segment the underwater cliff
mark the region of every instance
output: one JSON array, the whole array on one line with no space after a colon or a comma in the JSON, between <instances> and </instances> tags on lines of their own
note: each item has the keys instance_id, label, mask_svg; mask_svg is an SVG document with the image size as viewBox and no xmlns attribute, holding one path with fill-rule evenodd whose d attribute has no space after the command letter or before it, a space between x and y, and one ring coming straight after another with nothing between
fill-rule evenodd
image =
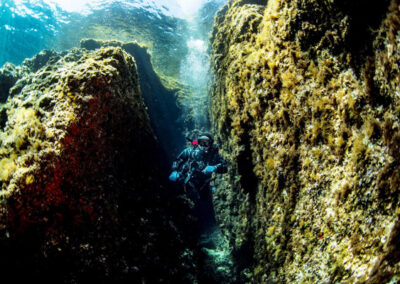
<instances>
[{"instance_id":1,"label":"underwater cliff","mask_svg":"<svg viewBox=\"0 0 400 284\"><path fill-rule=\"evenodd\" d=\"M104 41L89 39L83 39L80 43L81 48L89 50L94 50L103 47L107 47L111 46L120 47L135 58L141 92L150 120L151 126L154 131L161 148L168 159L168 163L172 164L173 159L178 155L182 148L186 144L186 140L183 134L188 125L181 122L182 110L182 104L180 101L180 97L186 88L177 81L169 77L160 78L153 68L150 55L147 48L140 45L136 42ZM186 121L190 121L189 117Z\"/></svg>"},{"instance_id":2,"label":"underwater cliff","mask_svg":"<svg viewBox=\"0 0 400 284\"><path fill-rule=\"evenodd\" d=\"M253 283L392 283L400 281L400 211L399 207L400 179L400 4L398 0L376 1L299 1L268 0L250 1L233 0L218 14L212 37L211 62L214 76L210 97L210 114L213 128L224 155L231 165L229 176L219 180L219 186L214 197L217 217L230 243L239 271Z\"/></svg>"},{"instance_id":3,"label":"underwater cliff","mask_svg":"<svg viewBox=\"0 0 400 284\"><path fill-rule=\"evenodd\" d=\"M167 173L167 158L153 132L140 89L135 59L119 46L103 47L91 50L81 48L59 53L45 50L33 58L25 60L21 66L5 66L8 71L3 73L14 74L18 80L11 88L6 103L0 106L1 119L0 140L0 196L0 263L2 275L17 282L26 279L49 283L119 283L169 280L178 283L196 281L198 270L195 252L194 225L191 217L189 204L169 188L166 182ZM134 48L133 44L123 46Z\"/></svg>"},{"instance_id":4,"label":"underwater cliff","mask_svg":"<svg viewBox=\"0 0 400 284\"><path fill-rule=\"evenodd\" d=\"M0 168L0 275L15 282L74 283L398 283L400 277L400 0L231 0L220 10L226 0L193 1L198 11L188 16L174 14L173 7L186 1L109 0L96 2L85 11L68 12L47 1L5 1L0 2ZM213 203L218 225L202 235L196 223L195 204L187 196L185 189L168 182L172 161L187 143L186 138L211 131L228 166L228 173L215 175L211 180Z\"/></svg>"}]
</instances>

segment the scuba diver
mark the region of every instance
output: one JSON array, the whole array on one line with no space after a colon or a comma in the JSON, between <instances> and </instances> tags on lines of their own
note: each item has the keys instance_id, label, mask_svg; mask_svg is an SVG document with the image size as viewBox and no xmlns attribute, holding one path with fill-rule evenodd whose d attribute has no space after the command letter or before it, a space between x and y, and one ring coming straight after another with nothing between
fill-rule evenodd
<instances>
[{"instance_id":1,"label":"scuba diver","mask_svg":"<svg viewBox=\"0 0 400 284\"><path fill-rule=\"evenodd\" d=\"M169 177L170 180L177 183L182 186L185 192L194 203L194 213L198 220L200 232L203 232L216 226L215 216L212 204L212 199L210 185L212 177L212 173L227 173L227 168L226 163L218 152L218 147L214 143L212 136L208 134L203 134L196 140L191 140L191 145L182 151L172 165L172 172Z\"/></svg>"}]
</instances>

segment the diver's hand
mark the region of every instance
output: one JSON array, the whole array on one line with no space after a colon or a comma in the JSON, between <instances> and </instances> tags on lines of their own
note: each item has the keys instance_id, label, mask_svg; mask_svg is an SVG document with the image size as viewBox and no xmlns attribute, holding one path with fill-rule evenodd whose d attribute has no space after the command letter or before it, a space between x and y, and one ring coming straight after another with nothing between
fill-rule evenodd
<instances>
[{"instance_id":1,"label":"diver's hand","mask_svg":"<svg viewBox=\"0 0 400 284\"><path fill-rule=\"evenodd\" d=\"M174 182L178 180L180 176L180 174L176 171L174 171L170 174L169 179L169 180Z\"/></svg>"},{"instance_id":2,"label":"diver's hand","mask_svg":"<svg viewBox=\"0 0 400 284\"><path fill-rule=\"evenodd\" d=\"M207 166L202 172L203 174L210 175L216 170L216 166Z\"/></svg>"}]
</instances>

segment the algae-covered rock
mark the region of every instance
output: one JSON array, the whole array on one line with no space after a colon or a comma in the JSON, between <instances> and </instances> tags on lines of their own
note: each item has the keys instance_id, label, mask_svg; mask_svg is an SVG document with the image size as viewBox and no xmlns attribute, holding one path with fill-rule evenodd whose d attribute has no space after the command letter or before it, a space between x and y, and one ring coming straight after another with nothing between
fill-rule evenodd
<instances>
[{"instance_id":1,"label":"algae-covered rock","mask_svg":"<svg viewBox=\"0 0 400 284\"><path fill-rule=\"evenodd\" d=\"M376 283L395 281L400 270L398 237L399 233L399 189L400 157L399 152L400 80L398 63L400 58L399 1L287 1L273 0L264 5L245 4L247 1L230 1L227 7L217 17L212 40L212 65L215 76L211 94L210 114L215 132L225 156L231 163L229 179L221 180L215 198L217 217L228 236L240 269L256 283L274 282L299 283L363 282L368 281ZM245 273L249 266L252 273Z\"/></svg>"},{"instance_id":2,"label":"algae-covered rock","mask_svg":"<svg viewBox=\"0 0 400 284\"><path fill-rule=\"evenodd\" d=\"M10 63L6 63L0 70L0 103L4 103L7 99L9 94L10 89L21 76L19 71L14 65Z\"/></svg>"},{"instance_id":3,"label":"algae-covered rock","mask_svg":"<svg viewBox=\"0 0 400 284\"><path fill-rule=\"evenodd\" d=\"M147 111L151 119L151 125L159 141L162 141L161 146L171 163L175 159L182 149L185 144L185 137L182 135L185 124L181 121L182 111L179 101L179 96L182 91L182 87L180 87L175 84L171 86L167 84L168 80L164 81L157 75L153 68L147 48L142 46L135 42L128 42L124 43L119 41L102 41L91 39L85 39L81 41L81 47L90 50L94 50L103 47L114 46L118 46L134 57L137 67L140 86L143 98L147 108Z\"/></svg>"},{"instance_id":4,"label":"algae-covered rock","mask_svg":"<svg viewBox=\"0 0 400 284\"><path fill-rule=\"evenodd\" d=\"M32 72L34 73L44 66L49 63L51 64L56 62L60 58L60 54L53 50L42 50L42 51L38 53L38 54L31 58L26 59L22 62L23 68L27 69L28 72Z\"/></svg>"},{"instance_id":5,"label":"algae-covered rock","mask_svg":"<svg viewBox=\"0 0 400 284\"><path fill-rule=\"evenodd\" d=\"M167 191L165 184L165 159L152 131L141 95L134 58L118 47L109 47L90 52L83 49L75 49L55 60L50 60L40 68L21 79L19 88L3 107L2 116L3 128L0 132L0 196L0 264L3 277L9 276L17 281L24 277L43 282L96 283L158 282L167 279L176 283L195 281L195 264L193 253L189 244L191 222L181 215L186 205L175 198L174 193ZM183 235L182 227L188 227L187 235Z\"/></svg>"},{"instance_id":6,"label":"algae-covered rock","mask_svg":"<svg viewBox=\"0 0 400 284\"><path fill-rule=\"evenodd\" d=\"M54 63L58 61L63 54L64 53L58 53L53 50L44 50L39 53L33 57L24 60L21 66L16 66L11 63L5 63L3 67L0 70L0 103L4 103L10 95L18 94L25 85L30 83L30 79L31 80L34 73L47 64L49 65ZM21 82L17 80L22 79Z\"/></svg>"}]
</instances>

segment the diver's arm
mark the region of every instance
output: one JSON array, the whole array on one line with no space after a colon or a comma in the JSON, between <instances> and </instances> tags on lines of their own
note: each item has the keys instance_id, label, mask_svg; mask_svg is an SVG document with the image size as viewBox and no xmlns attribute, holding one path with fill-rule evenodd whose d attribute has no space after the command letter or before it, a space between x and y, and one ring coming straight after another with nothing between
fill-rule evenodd
<instances>
[{"instance_id":1,"label":"diver's arm","mask_svg":"<svg viewBox=\"0 0 400 284\"><path fill-rule=\"evenodd\" d=\"M175 171L181 170L181 167L184 162L188 159L189 155L189 149L187 148L181 152L178 156L176 160L173 162L172 166L172 170Z\"/></svg>"},{"instance_id":2,"label":"diver's arm","mask_svg":"<svg viewBox=\"0 0 400 284\"><path fill-rule=\"evenodd\" d=\"M220 173L226 173L227 171L227 165L225 161L222 157L218 152L218 148L215 148L214 157L212 160L212 164L209 164L205 169L203 172L203 173L210 174L213 172Z\"/></svg>"}]
</instances>

